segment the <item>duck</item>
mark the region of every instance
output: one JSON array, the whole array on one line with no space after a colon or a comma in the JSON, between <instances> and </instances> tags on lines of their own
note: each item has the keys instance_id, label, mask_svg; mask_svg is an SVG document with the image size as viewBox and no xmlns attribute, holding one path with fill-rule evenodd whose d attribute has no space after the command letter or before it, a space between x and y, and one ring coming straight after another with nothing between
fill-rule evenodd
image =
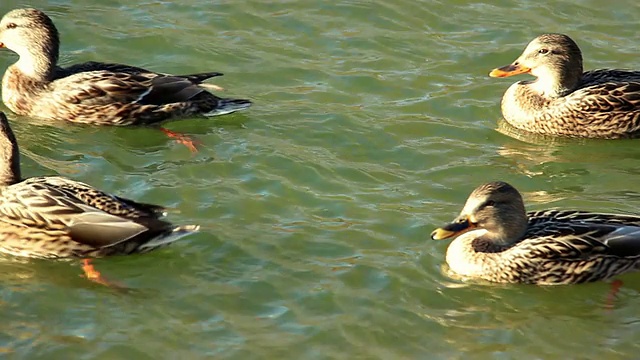
<instances>
[{"instance_id":1,"label":"duck","mask_svg":"<svg viewBox=\"0 0 640 360\"><path fill-rule=\"evenodd\" d=\"M501 109L504 119L515 128L531 133L565 137L609 139L638 137L640 133L640 71L612 69L600 69L583 72L583 60L581 50L573 39L564 34L551 33L540 35L531 41L520 56L511 64L494 69L489 73L490 77L500 78L523 74L530 74L538 79L515 82L509 87L502 98Z\"/></svg>"},{"instance_id":2,"label":"duck","mask_svg":"<svg viewBox=\"0 0 640 360\"><path fill-rule=\"evenodd\" d=\"M115 63L87 62L64 67L57 66L60 42L58 31L50 17L38 9L25 8L9 11L0 21L0 48L6 48L18 54L19 60L8 67L2 79L2 99L5 105L16 114L51 121L66 121L85 124L121 126L154 124L173 118L202 115L206 117L231 113L251 107L252 101L245 99L220 98L207 90L216 87L203 81L223 74L218 72L210 72L186 75L175 75L159 73L138 67ZM177 134L165 131L170 136Z\"/></svg>"},{"instance_id":3,"label":"duck","mask_svg":"<svg viewBox=\"0 0 640 360\"><path fill-rule=\"evenodd\" d=\"M139 202L107 193L87 184L60 176L44 176L23 178L21 174L19 147L6 115L0 111L0 252L8 255L42 259L73 258L83 259L83 269L88 279L104 284L108 283L91 263L91 259L109 256L145 253L165 246L199 230L199 225L175 225L160 218L167 214L167 210L161 206Z\"/></svg>"},{"instance_id":4,"label":"duck","mask_svg":"<svg viewBox=\"0 0 640 360\"><path fill-rule=\"evenodd\" d=\"M526 212L522 195L511 185L502 181L494 181L480 185L471 193L458 217L452 222L434 230L431 234L433 241L455 238L449 245L446 252L446 262L452 274L464 279L498 283L514 283L544 285L576 284L604 280L620 274L636 270L640 267L640 216L597 213L579 210L566 210L554 209Z\"/></svg>"}]
</instances>

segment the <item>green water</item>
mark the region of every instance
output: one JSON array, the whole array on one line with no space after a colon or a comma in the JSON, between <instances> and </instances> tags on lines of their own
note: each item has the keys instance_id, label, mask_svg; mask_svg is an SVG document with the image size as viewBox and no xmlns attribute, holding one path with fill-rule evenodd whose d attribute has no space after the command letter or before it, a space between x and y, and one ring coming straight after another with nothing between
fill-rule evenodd
<instances>
[{"instance_id":1,"label":"green water","mask_svg":"<svg viewBox=\"0 0 640 360\"><path fill-rule=\"evenodd\" d=\"M609 285L604 283L565 287L495 286L464 284L448 278L441 268L447 243L429 241L429 232L456 215L469 192L481 182L496 179L509 181L523 192L530 209L560 207L619 212L638 212L640 155L637 141L537 141L513 138L497 131L500 98L513 79L489 79L489 70L513 61L530 39L542 32L564 32L575 38L585 53L585 68L611 67L637 68L639 3L629 0L595 1L495 1L491 4L459 1L233 1L140 1L135 7L130 1L34 0L28 4L50 13L62 34L63 64L92 60L128 63L164 72L224 71L216 83L228 89L222 95L251 98L255 103L249 111L207 120L197 118L167 123L168 128L194 136L202 143L196 156L155 129L90 127L43 123L9 114L22 147L24 175L61 174L124 196L172 207L171 220L177 223L198 223L204 230L168 248L150 254L97 260L96 265L105 275L135 290L125 294L86 282L76 261L37 261L2 257L0 266L0 358L143 359L412 359L482 358L487 359L635 358L638 353L640 275L628 275L611 311L605 308ZM13 53L1 51L0 72L16 59ZM26 4L21 1L3 0L0 13Z\"/></svg>"}]
</instances>

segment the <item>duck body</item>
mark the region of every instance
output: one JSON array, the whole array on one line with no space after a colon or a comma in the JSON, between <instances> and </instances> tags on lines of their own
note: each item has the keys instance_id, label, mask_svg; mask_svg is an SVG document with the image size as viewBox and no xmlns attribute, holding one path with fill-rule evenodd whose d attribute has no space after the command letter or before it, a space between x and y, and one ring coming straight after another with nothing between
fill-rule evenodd
<instances>
[{"instance_id":1,"label":"duck body","mask_svg":"<svg viewBox=\"0 0 640 360\"><path fill-rule=\"evenodd\" d=\"M7 107L17 114L55 121L61 120L87 124L124 126L150 124L169 119L194 115L215 116L233 112L247 108L252 104L249 100L220 98L208 91L203 81L223 74L212 72L182 76L157 73L141 68L126 65L95 62L78 64L63 68L57 65L59 46L59 39L57 30L48 16L37 9L17 9L6 14L0 22L0 47L6 47L16 52L21 58L7 69L2 79L2 98Z\"/></svg>"},{"instance_id":2,"label":"duck body","mask_svg":"<svg viewBox=\"0 0 640 360\"><path fill-rule=\"evenodd\" d=\"M118 64L106 64L93 62L57 69L51 81L42 81L28 77L13 65L8 68L3 77L2 86L2 98L6 106L17 114L53 121L69 121L82 124L123 126L130 125L143 125L157 123L165 120L193 115L213 116L240 110L251 103L243 100L223 99L210 93L198 85L204 80L214 76L220 76L220 73L208 73L179 76L160 74L141 69ZM92 68L105 70L87 70Z\"/></svg>"},{"instance_id":3,"label":"duck body","mask_svg":"<svg viewBox=\"0 0 640 360\"><path fill-rule=\"evenodd\" d=\"M604 280L623 273L636 270L640 267L640 216L605 214L567 210L548 210L525 213L515 189L506 183L494 182L479 186L470 197L460 216L453 222L432 232L432 238L438 240L457 236L447 248L446 261L451 271L460 277L500 283L517 283L547 285L582 283Z\"/></svg>"},{"instance_id":4,"label":"duck body","mask_svg":"<svg viewBox=\"0 0 640 360\"><path fill-rule=\"evenodd\" d=\"M501 108L504 119L513 126L519 129L534 133L558 136L608 139L636 137L640 134L640 71L605 69L583 72L581 51L573 40L563 34L544 34L533 40L518 59L511 64L494 70L489 75L493 77L504 77L527 73L537 77L537 80L517 82L510 86L502 98Z\"/></svg>"},{"instance_id":5,"label":"duck body","mask_svg":"<svg viewBox=\"0 0 640 360\"><path fill-rule=\"evenodd\" d=\"M83 183L60 177L33 177L4 188L0 195L0 251L11 255L38 258L86 258L147 252L162 247L186 235L198 230L198 226L175 226L159 218L166 213L162 207L141 203L107 194Z\"/></svg>"},{"instance_id":6,"label":"duck body","mask_svg":"<svg viewBox=\"0 0 640 360\"><path fill-rule=\"evenodd\" d=\"M163 207L138 202L106 193L86 184L62 177L43 177L21 178L17 143L5 115L0 112L0 252L18 256L41 258L64 258L69 257L86 258L143 253L166 245L198 230L198 225L176 226L160 218L166 213Z\"/></svg>"},{"instance_id":7,"label":"duck body","mask_svg":"<svg viewBox=\"0 0 640 360\"><path fill-rule=\"evenodd\" d=\"M502 98L501 108L504 119L514 127L533 133L569 137L596 138L611 139L636 137L640 136L640 72L617 70L595 70L585 72L577 89L563 97L553 98L542 96L532 89L532 82L520 81L510 86Z\"/></svg>"}]
</instances>

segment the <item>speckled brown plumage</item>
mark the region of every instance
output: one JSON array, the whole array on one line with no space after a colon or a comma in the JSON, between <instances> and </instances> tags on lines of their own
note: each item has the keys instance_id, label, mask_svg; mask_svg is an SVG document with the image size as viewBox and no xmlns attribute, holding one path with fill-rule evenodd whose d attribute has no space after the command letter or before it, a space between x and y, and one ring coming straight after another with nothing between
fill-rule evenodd
<instances>
[{"instance_id":1,"label":"speckled brown plumage","mask_svg":"<svg viewBox=\"0 0 640 360\"><path fill-rule=\"evenodd\" d=\"M536 76L537 80L516 82L504 94L501 107L504 119L514 127L534 133L559 136L612 139L617 138L637 137L640 133L640 71L614 70L606 69L583 72L582 55L578 45L568 36L560 34L543 34L532 41L516 61L509 65L494 70L489 74L494 77L503 77L526 73Z\"/></svg>"},{"instance_id":2,"label":"speckled brown plumage","mask_svg":"<svg viewBox=\"0 0 640 360\"><path fill-rule=\"evenodd\" d=\"M601 280L629 271L637 270L640 265L640 216L591 213L582 211L549 210L526 213L521 195L515 188L505 182L492 182L480 186L473 191L458 218L453 222L435 230L431 237L438 240L458 236L448 247L446 261L453 272L463 277L501 283L525 283L546 285L580 283Z\"/></svg>"},{"instance_id":3,"label":"speckled brown plumage","mask_svg":"<svg viewBox=\"0 0 640 360\"><path fill-rule=\"evenodd\" d=\"M8 68L2 80L2 97L6 106L17 114L57 121L61 120L89 124L118 126L156 123L168 119L193 115L211 116L225 114L248 108L252 104L249 100L219 98L206 90L203 81L223 74L215 72L177 76L152 72L145 69L126 65L89 62L64 68L57 66L59 43L58 32L50 18L41 11L34 9L17 9L6 14L0 22L0 47L7 47L19 55L19 60Z\"/></svg>"},{"instance_id":4,"label":"speckled brown plumage","mask_svg":"<svg viewBox=\"0 0 640 360\"><path fill-rule=\"evenodd\" d=\"M70 257L97 257L120 254L140 253L149 251L165 245L198 230L197 225L176 226L159 218L166 214L163 207L141 203L105 193L86 184L61 177L35 177L24 180L20 176L18 146L5 114L0 113L0 220L0 252L21 256L47 258Z\"/></svg>"}]
</instances>

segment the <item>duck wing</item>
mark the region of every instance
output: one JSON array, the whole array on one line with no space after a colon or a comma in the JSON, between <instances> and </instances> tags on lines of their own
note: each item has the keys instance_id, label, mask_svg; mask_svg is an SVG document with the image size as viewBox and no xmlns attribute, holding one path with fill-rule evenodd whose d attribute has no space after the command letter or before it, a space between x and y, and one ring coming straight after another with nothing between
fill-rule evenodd
<instances>
[{"instance_id":1,"label":"duck wing","mask_svg":"<svg viewBox=\"0 0 640 360\"><path fill-rule=\"evenodd\" d=\"M600 114L607 119L611 118L611 112L620 113L630 113L634 116L629 117L629 121L638 116L633 111L640 111L640 81L631 81L629 82L608 82L589 86L579 89L567 96L567 106L585 113L589 113L591 117L596 117ZM640 124L634 124L635 127L640 126ZM609 120L609 126L611 121Z\"/></svg>"},{"instance_id":2,"label":"duck wing","mask_svg":"<svg viewBox=\"0 0 640 360\"><path fill-rule=\"evenodd\" d=\"M5 188L0 199L0 221L14 228L24 229L25 240L29 240L29 229L38 229L42 231L70 237L73 241L96 248L110 247L128 241L133 241L142 244L162 234L172 230L174 226L167 222L158 219L158 213L146 204L139 204L130 200L123 202L118 198L95 189L85 184L59 177L40 177L29 179Z\"/></svg>"},{"instance_id":3,"label":"duck wing","mask_svg":"<svg viewBox=\"0 0 640 360\"><path fill-rule=\"evenodd\" d=\"M617 83L640 82L640 71L611 69L598 69L584 72L579 85L578 88L607 83Z\"/></svg>"},{"instance_id":4,"label":"duck wing","mask_svg":"<svg viewBox=\"0 0 640 360\"><path fill-rule=\"evenodd\" d=\"M56 68L56 72L55 79L63 78L72 75L84 72L100 71L117 72L132 74L149 73L153 73L153 72L143 68L127 65L114 63L92 62L93 61L71 65L64 68L60 67Z\"/></svg>"},{"instance_id":5,"label":"duck wing","mask_svg":"<svg viewBox=\"0 0 640 360\"><path fill-rule=\"evenodd\" d=\"M198 100L198 96L216 97L186 78L149 73L131 74L121 72L99 71L92 71L79 73L55 80L51 84L51 93L56 97L55 101L69 104L89 106L94 106L134 103L142 105L160 105Z\"/></svg>"},{"instance_id":6,"label":"duck wing","mask_svg":"<svg viewBox=\"0 0 640 360\"><path fill-rule=\"evenodd\" d=\"M587 258L595 254L628 257L640 256L640 217L631 215L604 214L576 211L547 210L547 211L529 213L530 224L524 239L529 239L538 244L534 247L548 258L570 258L574 259Z\"/></svg>"},{"instance_id":7,"label":"duck wing","mask_svg":"<svg viewBox=\"0 0 640 360\"><path fill-rule=\"evenodd\" d=\"M143 68L127 65L114 63L92 62L84 62L86 63L75 64L65 68L57 68L55 79L59 79L68 76L84 72L101 71L105 71L119 73L136 74L145 74L167 76L172 76L189 80L194 84L199 84L213 77L223 76L225 74L218 72L208 72L183 75L176 75L154 72Z\"/></svg>"},{"instance_id":8,"label":"duck wing","mask_svg":"<svg viewBox=\"0 0 640 360\"><path fill-rule=\"evenodd\" d=\"M611 117L614 116L618 123L627 123L630 131L640 128L640 124L635 119L640 108L640 71L635 71L604 69L584 72L577 90L566 97L567 107L586 114L592 118L602 118L602 127L611 126Z\"/></svg>"},{"instance_id":9,"label":"duck wing","mask_svg":"<svg viewBox=\"0 0 640 360\"><path fill-rule=\"evenodd\" d=\"M66 196L76 198L81 201L90 206L113 215L121 216L133 219L148 217L158 218L166 215L166 208L156 205L138 202L128 199L109 194L87 184L62 177L55 177L39 177L26 180L31 184L38 184L47 188L56 190L62 193Z\"/></svg>"}]
</instances>

